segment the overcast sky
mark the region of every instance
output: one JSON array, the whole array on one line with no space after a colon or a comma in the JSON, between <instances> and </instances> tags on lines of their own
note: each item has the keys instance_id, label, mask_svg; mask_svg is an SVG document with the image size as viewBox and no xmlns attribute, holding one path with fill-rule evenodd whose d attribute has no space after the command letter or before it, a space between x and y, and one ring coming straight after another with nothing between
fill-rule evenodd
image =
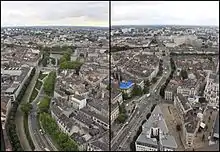
<instances>
[{"instance_id":1,"label":"overcast sky","mask_svg":"<svg viewBox=\"0 0 220 152\"><path fill-rule=\"evenodd\" d=\"M109 24L108 20L109 12L108 8L109 2L105 1L101 2L73 2L75 1L61 2L63 1L57 2L53 1L49 2L39 2L31 1L33 2L9 1L1 1L1 26L28 26L35 25L33 26L42 25L61 25L78 26L82 25L87 26L108 26ZM219 25L219 6L218 1L214 2L201 2L174 2L160 1L156 2L144 1L140 2L136 1L130 2L126 2L110 2L112 3L111 7L112 25L152 25L165 24L188 25Z\"/></svg>"},{"instance_id":2,"label":"overcast sky","mask_svg":"<svg viewBox=\"0 0 220 152\"><path fill-rule=\"evenodd\" d=\"M188 25L219 25L219 1L205 1L207 2L199 1L181 1L177 2L173 1L146 1L126 2L120 1L122 2L112 2L112 24L115 25L127 24L128 25L156 25L165 24Z\"/></svg>"},{"instance_id":3,"label":"overcast sky","mask_svg":"<svg viewBox=\"0 0 220 152\"><path fill-rule=\"evenodd\" d=\"M109 12L108 10L109 6L109 1L97 2L94 1L90 2L85 2L87 1L82 2L66 1L67 2L59 1L51 1L39 2L31 1L27 2L15 1L1 1L1 26L28 26L35 25L33 26L46 25L56 25L79 26L81 25L86 26L109 26L108 22Z\"/></svg>"}]
</instances>

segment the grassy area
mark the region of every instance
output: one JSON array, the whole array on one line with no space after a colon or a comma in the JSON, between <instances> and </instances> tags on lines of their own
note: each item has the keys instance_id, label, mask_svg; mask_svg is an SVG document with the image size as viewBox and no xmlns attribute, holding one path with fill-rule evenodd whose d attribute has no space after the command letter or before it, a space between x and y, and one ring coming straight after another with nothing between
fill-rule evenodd
<instances>
[{"instance_id":1,"label":"grassy area","mask_svg":"<svg viewBox=\"0 0 220 152\"><path fill-rule=\"evenodd\" d=\"M24 128L26 136L32 150L36 149L35 148L34 144L31 138L28 127L28 115L26 114L24 114L24 119L23 124L24 122Z\"/></svg>"},{"instance_id":2,"label":"grassy area","mask_svg":"<svg viewBox=\"0 0 220 152\"><path fill-rule=\"evenodd\" d=\"M49 74L44 74L41 72L39 76L39 79L42 80Z\"/></svg>"},{"instance_id":3,"label":"grassy area","mask_svg":"<svg viewBox=\"0 0 220 152\"><path fill-rule=\"evenodd\" d=\"M39 91L43 83L41 81L37 80L37 82L35 86L35 89L36 87Z\"/></svg>"},{"instance_id":4,"label":"grassy area","mask_svg":"<svg viewBox=\"0 0 220 152\"><path fill-rule=\"evenodd\" d=\"M34 88L34 89L29 100L30 104L33 100L34 102L34 100L37 96L38 95L38 91Z\"/></svg>"}]
</instances>

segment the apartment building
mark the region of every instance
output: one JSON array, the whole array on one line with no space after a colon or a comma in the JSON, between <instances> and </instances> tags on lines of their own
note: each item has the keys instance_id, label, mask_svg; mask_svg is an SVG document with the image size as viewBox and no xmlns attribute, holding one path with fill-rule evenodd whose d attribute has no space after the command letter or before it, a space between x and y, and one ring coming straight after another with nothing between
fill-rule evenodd
<instances>
[{"instance_id":1,"label":"apartment building","mask_svg":"<svg viewBox=\"0 0 220 152\"><path fill-rule=\"evenodd\" d=\"M212 107L219 107L219 75L214 73L209 73L207 77L207 81L204 92L204 96L207 101L208 101L208 105Z\"/></svg>"}]
</instances>

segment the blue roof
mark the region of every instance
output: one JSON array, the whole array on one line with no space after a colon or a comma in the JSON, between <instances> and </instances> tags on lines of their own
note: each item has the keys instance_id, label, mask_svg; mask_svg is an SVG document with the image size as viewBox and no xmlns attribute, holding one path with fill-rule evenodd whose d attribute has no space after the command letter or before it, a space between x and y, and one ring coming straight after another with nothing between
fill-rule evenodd
<instances>
[{"instance_id":1,"label":"blue roof","mask_svg":"<svg viewBox=\"0 0 220 152\"><path fill-rule=\"evenodd\" d=\"M133 83L132 81L128 81L126 82L120 82L120 89L128 89L132 87Z\"/></svg>"}]
</instances>

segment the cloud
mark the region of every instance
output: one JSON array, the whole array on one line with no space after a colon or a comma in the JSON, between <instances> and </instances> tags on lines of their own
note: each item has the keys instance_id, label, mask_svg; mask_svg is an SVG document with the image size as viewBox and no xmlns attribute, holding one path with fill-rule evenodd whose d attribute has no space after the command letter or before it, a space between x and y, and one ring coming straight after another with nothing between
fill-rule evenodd
<instances>
[{"instance_id":1,"label":"cloud","mask_svg":"<svg viewBox=\"0 0 220 152\"><path fill-rule=\"evenodd\" d=\"M139 24L144 25L167 24L192 25L219 25L219 8L218 1L205 1L201 2L191 1L186 2L156 1L135 1L127 2L117 1L119 2L113 1L111 3L111 9L109 12L109 1L103 1L102 2L96 1L56 1L40 1L29 1L25 2L19 1L1 1L1 26L35 25L68 25L72 26L76 25L103 26L109 26L109 13L111 13L111 23L114 25L135 25Z\"/></svg>"},{"instance_id":2,"label":"cloud","mask_svg":"<svg viewBox=\"0 0 220 152\"><path fill-rule=\"evenodd\" d=\"M109 14L108 7L108 2L94 2L96 1L88 2L83 1L81 2L72 2L68 1L64 2L58 1L60 2L51 2L47 1L45 2L30 2L32 1L26 2L11 2L13 1L8 2L4 1L1 6L1 11L2 25L13 25L11 26L18 25L87 25L89 24L97 26L101 24L100 26L108 26L108 18Z\"/></svg>"},{"instance_id":3,"label":"cloud","mask_svg":"<svg viewBox=\"0 0 220 152\"><path fill-rule=\"evenodd\" d=\"M217 1L205 1L201 2L191 1L180 2L162 1L151 1L141 2L137 1L135 2L112 2L112 24L119 25L124 24L135 25L140 24L145 25L152 24L150 25L159 24L168 24L189 25L219 25L219 5Z\"/></svg>"}]
</instances>

